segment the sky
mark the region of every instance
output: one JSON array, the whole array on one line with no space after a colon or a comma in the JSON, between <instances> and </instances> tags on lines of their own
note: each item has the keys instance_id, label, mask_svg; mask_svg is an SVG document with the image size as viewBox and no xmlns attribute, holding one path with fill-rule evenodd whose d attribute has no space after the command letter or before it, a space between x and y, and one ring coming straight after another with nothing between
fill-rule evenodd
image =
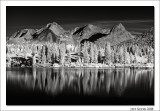
<instances>
[{"instance_id":1,"label":"sky","mask_svg":"<svg viewBox=\"0 0 160 111\"><path fill-rule=\"evenodd\" d=\"M104 28L110 28L115 25L119 23L121 23L130 31L144 31L148 29L154 25L154 7L152 6L7 6L6 9L6 23L7 37L20 30L25 29L39 29L49 23L56 22L60 25L66 30L70 30L75 28L76 27L82 26L86 24L92 24L97 25Z\"/></svg>"}]
</instances>

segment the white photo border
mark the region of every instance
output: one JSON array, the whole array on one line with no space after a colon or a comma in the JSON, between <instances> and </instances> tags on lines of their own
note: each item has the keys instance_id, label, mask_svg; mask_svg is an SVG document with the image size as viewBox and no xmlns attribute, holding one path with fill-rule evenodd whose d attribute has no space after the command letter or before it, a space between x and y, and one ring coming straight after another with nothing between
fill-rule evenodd
<instances>
[{"instance_id":1,"label":"white photo border","mask_svg":"<svg viewBox=\"0 0 160 111\"><path fill-rule=\"evenodd\" d=\"M159 1L1 1L1 47L1 75L0 73L1 84L0 89L1 87L1 103L1 110L5 111L10 110L14 110L16 111L21 110L19 111L26 110L39 110L39 111L43 110L47 111L45 110L109 110L107 111L116 110L120 110L124 111L127 110L131 110L131 108L149 108L149 107L153 108L154 111L160 110L159 108L160 103L159 102L159 86L160 82L159 81L160 78L159 73L160 75L159 70L159 45L160 41L159 40L160 35L159 34L160 29L159 28ZM155 84L154 91L155 92L154 97L155 101L154 106L133 106L135 105L129 106L118 106L114 105L110 106L109 105L103 106L39 106L7 106L6 103L6 6L154 6L154 12L155 10L154 19L155 39L155 81L154 86Z\"/></svg>"}]
</instances>

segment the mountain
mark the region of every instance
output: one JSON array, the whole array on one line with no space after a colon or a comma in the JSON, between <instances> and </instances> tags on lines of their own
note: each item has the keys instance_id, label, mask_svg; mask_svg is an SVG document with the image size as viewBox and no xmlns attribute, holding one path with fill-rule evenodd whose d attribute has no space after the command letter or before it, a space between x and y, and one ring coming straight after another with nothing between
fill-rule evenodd
<instances>
[{"instance_id":1,"label":"mountain","mask_svg":"<svg viewBox=\"0 0 160 111\"><path fill-rule=\"evenodd\" d=\"M10 37L7 38L8 42L7 40L7 43L24 43L31 40L32 38L33 40L33 36L36 31L37 30L31 29L23 29L23 30L16 32Z\"/></svg>"},{"instance_id":2,"label":"mountain","mask_svg":"<svg viewBox=\"0 0 160 111\"><path fill-rule=\"evenodd\" d=\"M109 34L104 37L100 38L96 41L96 44L98 44L103 47L105 46L106 40L108 43L109 41L111 45L116 45L124 41L129 40L134 38L134 37L131 33L126 30L124 26L120 23L121 24L119 24L115 26L111 29Z\"/></svg>"},{"instance_id":3,"label":"mountain","mask_svg":"<svg viewBox=\"0 0 160 111\"><path fill-rule=\"evenodd\" d=\"M65 32L65 31L61 26L54 22L52 23L47 24L45 27L44 27L36 31L36 32L33 36L33 40L30 42L35 43L48 42L52 42L50 43L54 42L58 42L60 38Z\"/></svg>"},{"instance_id":4,"label":"mountain","mask_svg":"<svg viewBox=\"0 0 160 111\"><path fill-rule=\"evenodd\" d=\"M75 29L74 30L73 34L73 38L75 41L80 43L84 41L85 40L87 40L91 42L95 41L97 39L102 37L103 36L107 35L109 31L109 29L103 29L99 27L95 26L91 24L89 24L82 27L79 27Z\"/></svg>"},{"instance_id":5,"label":"mountain","mask_svg":"<svg viewBox=\"0 0 160 111\"><path fill-rule=\"evenodd\" d=\"M148 31L144 32L143 33L136 36L135 37L135 38L125 41L119 44L119 45L124 44L130 44L130 43L139 45L140 46L145 46L143 45L150 46L153 48L154 48L154 29L152 26Z\"/></svg>"},{"instance_id":6,"label":"mountain","mask_svg":"<svg viewBox=\"0 0 160 111\"><path fill-rule=\"evenodd\" d=\"M50 23L38 30L30 29L26 29L19 31L15 33L8 39L7 43L27 43L25 42L32 43L37 43L52 42L50 43L54 42L58 42L62 40L60 39L64 40L68 38L67 37L71 34L68 34L68 32L64 30L61 26L54 22L52 23Z\"/></svg>"},{"instance_id":7,"label":"mountain","mask_svg":"<svg viewBox=\"0 0 160 111\"><path fill-rule=\"evenodd\" d=\"M153 28L148 32L147 33L139 34L135 34L134 36L129 32L125 29L125 28L121 23L112 27L111 29L98 27L94 25L91 24L85 25L81 27L77 27L74 29L70 31L67 31L65 30L59 25L56 22L50 23L40 29L24 29L15 33L10 37L7 37L7 43L23 44L24 43L44 43L48 42L52 43L54 42L58 43L60 42L64 42L68 44L76 44L83 43L86 41L94 42L95 43L103 47L105 46L106 42L110 42L111 44L111 46L121 44L125 42L132 42L139 43L144 42L143 44L145 43L150 44L153 46L154 41L153 31L154 33Z\"/></svg>"},{"instance_id":8,"label":"mountain","mask_svg":"<svg viewBox=\"0 0 160 111\"><path fill-rule=\"evenodd\" d=\"M120 24L115 26L112 28L110 34L105 38L110 42L112 43L110 44L117 44L123 41L130 40L128 39L133 39L134 37L131 33L126 30L124 26L120 23Z\"/></svg>"}]
</instances>

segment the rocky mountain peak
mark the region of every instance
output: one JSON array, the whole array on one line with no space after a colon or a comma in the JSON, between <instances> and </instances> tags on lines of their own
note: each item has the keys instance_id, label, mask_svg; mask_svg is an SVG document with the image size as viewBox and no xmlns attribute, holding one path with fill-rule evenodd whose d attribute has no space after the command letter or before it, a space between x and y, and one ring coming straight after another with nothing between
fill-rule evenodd
<instances>
[{"instance_id":1,"label":"rocky mountain peak","mask_svg":"<svg viewBox=\"0 0 160 111\"><path fill-rule=\"evenodd\" d=\"M65 31L58 23L54 22L47 24L47 26L46 27L51 30L54 34L58 36L64 33Z\"/></svg>"},{"instance_id":2,"label":"rocky mountain peak","mask_svg":"<svg viewBox=\"0 0 160 111\"><path fill-rule=\"evenodd\" d=\"M121 24L116 25L112 28L110 32L106 37L102 38L101 38L97 41L100 42L102 45L103 43L101 42L106 41L107 41L111 43L111 45L116 45L124 41L129 40L134 38L134 37L131 33L126 30L124 26L120 23Z\"/></svg>"},{"instance_id":3,"label":"rocky mountain peak","mask_svg":"<svg viewBox=\"0 0 160 111\"><path fill-rule=\"evenodd\" d=\"M123 23L121 23L117 25L112 28L111 32L114 32L125 31L125 27L121 24Z\"/></svg>"},{"instance_id":4,"label":"rocky mountain peak","mask_svg":"<svg viewBox=\"0 0 160 111\"><path fill-rule=\"evenodd\" d=\"M90 28L96 27L95 26L91 24L87 24L89 25L85 25Z\"/></svg>"},{"instance_id":5,"label":"rocky mountain peak","mask_svg":"<svg viewBox=\"0 0 160 111\"><path fill-rule=\"evenodd\" d=\"M117 26L117 27L122 28L124 29L124 25L123 27L122 23L119 23Z\"/></svg>"}]
</instances>

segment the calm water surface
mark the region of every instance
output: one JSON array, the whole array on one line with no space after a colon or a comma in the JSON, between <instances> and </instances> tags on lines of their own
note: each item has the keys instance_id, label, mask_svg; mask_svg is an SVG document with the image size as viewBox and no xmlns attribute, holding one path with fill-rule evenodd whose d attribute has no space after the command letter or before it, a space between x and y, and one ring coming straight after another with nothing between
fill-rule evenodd
<instances>
[{"instance_id":1,"label":"calm water surface","mask_svg":"<svg viewBox=\"0 0 160 111\"><path fill-rule=\"evenodd\" d=\"M154 105L154 74L153 69L132 69L128 68L110 69L83 68L27 68L7 68L6 97L6 104L9 105Z\"/></svg>"}]
</instances>

